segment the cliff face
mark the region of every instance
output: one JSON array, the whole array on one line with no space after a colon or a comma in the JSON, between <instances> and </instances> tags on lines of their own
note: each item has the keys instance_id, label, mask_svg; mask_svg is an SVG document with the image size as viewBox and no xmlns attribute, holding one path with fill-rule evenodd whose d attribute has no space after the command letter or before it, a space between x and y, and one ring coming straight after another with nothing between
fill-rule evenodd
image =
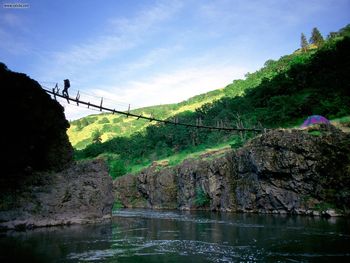
<instances>
[{"instance_id":1,"label":"cliff face","mask_svg":"<svg viewBox=\"0 0 350 263\"><path fill-rule=\"evenodd\" d=\"M1 193L2 201L6 199L6 202L0 202L0 228L10 229L15 228L17 229L46 226L79 223L86 223L97 222L111 217L111 212L114 200L112 182L105 164L102 160L95 160L73 165L62 171L58 172L50 172L38 173L24 180L16 192Z\"/></svg>"},{"instance_id":2,"label":"cliff face","mask_svg":"<svg viewBox=\"0 0 350 263\"><path fill-rule=\"evenodd\" d=\"M24 228L62 224L95 222L110 217L114 199L112 189L112 180L108 174L108 169L102 161L95 161L75 164L72 160L73 149L66 133L69 124L64 115L64 108L46 93L36 81L23 74L9 71L4 64L0 63L0 79L4 100L2 104L4 116L2 140L2 172L0 178L0 228Z\"/></svg>"},{"instance_id":3,"label":"cliff face","mask_svg":"<svg viewBox=\"0 0 350 263\"><path fill-rule=\"evenodd\" d=\"M0 82L4 99L2 103L3 111L3 126L3 135L1 136L3 156L2 177L11 177L15 174L25 176L25 172L36 170L60 170L72 160L73 149L68 139L66 131L69 126L68 122L65 118L63 107L46 93L36 81L21 73L9 71L4 64L0 63Z\"/></svg>"},{"instance_id":4,"label":"cliff face","mask_svg":"<svg viewBox=\"0 0 350 263\"><path fill-rule=\"evenodd\" d=\"M312 128L305 132L296 130L286 131L274 131L255 139L237 152L234 161L237 165L235 177L236 187L235 193L237 209L244 211L259 211L297 213L310 213L314 210L321 210L327 206L342 209L350 205L350 136L331 127L322 127L318 130L312 132ZM316 135L311 134L316 131Z\"/></svg>"},{"instance_id":5,"label":"cliff face","mask_svg":"<svg viewBox=\"0 0 350 263\"><path fill-rule=\"evenodd\" d=\"M236 151L229 151L223 156L200 160L188 160L177 166L163 169L155 166L149 168L136 175L128 175L115 180L114 185L117 199L126 207L172 208L185 209L204 209L230 211L277 213L312 214L317 215L321 212L335 215L336 211L343 212L349 209L350 199L350 136L332 127L321 126L302 130L275 130L262 135L249 142L243 147Z\"/></svg>"}]
</instances>

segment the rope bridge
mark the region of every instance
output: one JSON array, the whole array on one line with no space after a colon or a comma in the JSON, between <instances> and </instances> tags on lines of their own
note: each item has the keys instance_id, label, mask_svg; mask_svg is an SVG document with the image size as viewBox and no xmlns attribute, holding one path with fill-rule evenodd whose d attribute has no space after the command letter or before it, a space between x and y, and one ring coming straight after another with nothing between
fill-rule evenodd
<instances>
[{"instance_id":1,"label":"rope bridge","mask_svg":"<svg viewBox=\"0 0 350 263\"><path fill-rule=\"evenodd\" d=\"M263 128L252 128L236 127L238 128L230 127L223 127L222 123L217 126L206 126L201 124L201 119L197 119L197 124L193 124L183 123L179 122L177 118L174 118L174 121L169 120L165 120L159 119L152 117L134 114L130 112L130 104L127 112L123 111L120 111L103 106L103 99L102 97L99 105L81 100L80 99L80 93L79 90L75 98L68 96L63 95L59 93L59 89L53 88L51 91L49 88L42 86L45 91L54 96L55 101L57 96L67 100L68 103L72 102L77 104L77 106L86 105L90 109L96 109L102 112L103 111L109 112L113 114L118 114L123 115L127 117L133 117L139 119L149 120L151 122L153 121L166 124L182 126L193 128L214 130L244 132L262 132L268 130Z\"/></svg>"}]
</instances>

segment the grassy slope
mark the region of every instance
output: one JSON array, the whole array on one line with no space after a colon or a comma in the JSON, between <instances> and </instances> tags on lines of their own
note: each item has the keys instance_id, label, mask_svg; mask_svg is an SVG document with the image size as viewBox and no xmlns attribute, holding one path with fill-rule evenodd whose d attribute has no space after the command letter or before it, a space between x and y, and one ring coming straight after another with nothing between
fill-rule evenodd
<instances>
[{"instance_id":1,"label":"grassy slope","mask_svg":"<svg viewBox=\"0 0 350 263\"><path fill-rule=\"evenodd\" d=\"M102 143L115 137L128 137L137 132L142 132L147 126L155 124L145 120L137 120L131 117L127 118L124 116L104 113L102 114L90 115L81 119L71 122L71 126L68 130L68 134L70 141L75 149L82 149L92 143L93 133L100 130ZM183 112L188 111L193 112L198 108L205 104L214 102L214 101L219 99L225 95L224 89L220 89L196 96L177 104L172 104L146 107L138 109L132 110L131 113L146 116L151 116L151 114L155 117L162 119L166 119Z\"/></svg>"}]
</instances>

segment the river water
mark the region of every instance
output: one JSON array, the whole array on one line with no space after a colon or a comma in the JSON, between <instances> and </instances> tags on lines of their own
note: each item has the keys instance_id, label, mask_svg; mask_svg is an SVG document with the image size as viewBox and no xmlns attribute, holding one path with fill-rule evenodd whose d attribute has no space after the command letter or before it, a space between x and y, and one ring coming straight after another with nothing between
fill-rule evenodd
<instances>
[{"instance_id":1,"label":"river water","mask_svg":"<svg viewBox=\"0 0 350 263\"><path fill-rule=\"evenodd\" d=\"M122 210L114 211L112 222L90 225L76 225L61 227L40 228L21 232L11 231L0 233L0 262L154 262L313 262L350 262L350 219L334 218L329 219L313 217L243 214L203 212L164 211L143 210Z\"/></svg>"}]
</instances>

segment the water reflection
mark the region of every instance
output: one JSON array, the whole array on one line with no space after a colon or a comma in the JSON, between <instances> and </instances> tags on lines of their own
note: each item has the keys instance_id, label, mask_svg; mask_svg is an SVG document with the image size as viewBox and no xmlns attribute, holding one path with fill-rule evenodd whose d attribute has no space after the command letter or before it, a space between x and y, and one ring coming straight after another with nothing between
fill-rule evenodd
<instances>
[{"instance_id":1,"label":"water reflection","mask_svg":"<svg viewBox=\"0 0 350 263\"><path fill-rule=\"evenodd\" d=\"M93 225L44 228L21 232L5 232L0 235L0 262L75 262L79 261L100 262L278 262L333 262L350 261L350 221L343 218L329 220L321 218L266 215L197 212L160 211L144 210L122 210L115 212L112 222Z\"/></svg>"}]
</instances>

